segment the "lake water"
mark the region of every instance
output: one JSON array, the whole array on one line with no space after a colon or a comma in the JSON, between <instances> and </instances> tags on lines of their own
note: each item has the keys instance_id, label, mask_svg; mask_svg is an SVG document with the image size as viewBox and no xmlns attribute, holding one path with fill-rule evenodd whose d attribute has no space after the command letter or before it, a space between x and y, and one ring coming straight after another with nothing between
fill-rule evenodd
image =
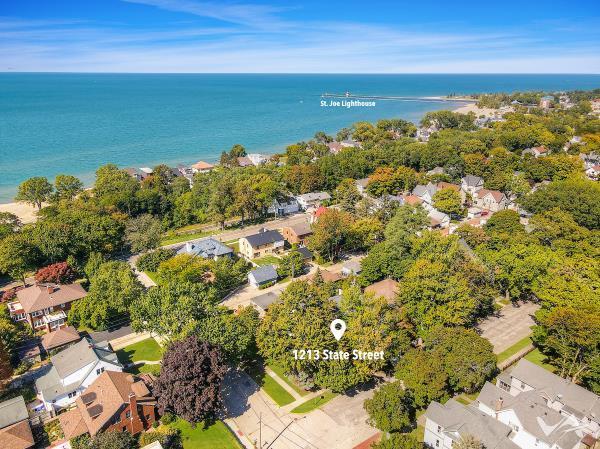
<instances>
[{"instance_id":1,"label":"lake water","mask_svg":"<svg viewBox=\"0 0 600 449\"><path fill-rule=\"evenodd\" d=\"M312 137L319 129L331 133L356 121L398 117L417 122L427 110L456 108L454 103L378 100L375 107L325 108L319 105L324 92L398 96L426 96L523 90L561 90L600 88L600 75L348 75L156 74L85 74L1 73L0 78L0 202L11 201L18 183L32 176L46 176L50 179L61 173L77 175L90 185L97 167L107 163L135 167L217 160L221 152L240 142L250 151L270 153L282 151L286 145Z\"/></svg>"}]
</instances>

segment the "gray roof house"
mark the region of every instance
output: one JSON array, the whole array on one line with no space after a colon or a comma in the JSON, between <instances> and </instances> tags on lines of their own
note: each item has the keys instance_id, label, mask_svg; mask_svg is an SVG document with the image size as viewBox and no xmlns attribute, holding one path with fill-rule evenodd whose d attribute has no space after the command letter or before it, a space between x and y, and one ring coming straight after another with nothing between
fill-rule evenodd
<instances>
[{"instance_id":1,"label":"gray roof house","mask_svg":"<svg viewBox=\"0 0 600 449\"><path fill-rule=\"evenodd\" d=\"M96 343L89 339L82 340L51 357L51 367L48 372L36 380L36 389L40 400L44 403L47 410L57 409L66 407L75 402L77 396L90 385L103 371L123 371L123 366L119 361L116 354L106 342Z\"/></svg>"},{"instance_id":2,"label":"gray roof house","mask_svg":"<svg viewBox=\"0 0 600 449\"><path fill-rule=\"evenodd\" d=\"M278 274L274 265L265 265L248 272L248 280L250 284L256 288L271 282L275 282L278 278Z\"/></svg>"},{"instance_id":3,"label":"gray roof house","mask_svg":"<svg viewBox=\"0 0 600 449\"><path fill-rule=\"evenodd\" d=\"M413 190L411 194L418 197L426 203L431 205L434 194L438 191L437 185L430 183L426 185L417 185Z\"/></svg>"},{"instance_id":4,"label":"gray roof house","mask_svg":"<svg viewBox=\"0 0 600 449\"><path fill-rule=\"evenodd\" d=\"M285 240L278 230L268 230L264 229L255 234L244 237L252 247L259 247L264 245L273 243Z\"/></svg>"},{"instance_id":5,"label":"gray roof house","mask_svg":"<svg viewBox=\"0 0 600 449\"><path fill-rule=\"evenodd\" d=\"M477 398L478 409L502 422L513 426L514 440L522 447L544 446L559 449L571 449L580 446L580 442L590 448L600 436L600 397L578 385L560 377L525 359L521 359L511 372L504 372L498 377L496 386L487 382Z\"/></svg>"},{"instance_id":6,"label":"gray roof house","mask_svg":"<svg viewBox=\"0 0 600 449\"><path fill-rule=\"evenodd\" d=\"M231 257L234 252L232 248L212 238L203 239L187 242L182 248L177 251L177 254L189 254L195 256L199 256L203 258L216 260L220 257Z\"/></svg>"},{"instance_id":7,"label":"gray roof house","mask_svg":"<svg viewBox=\"0 0 600 449\"><path fill-rule=\"evenodd\" d=\"M273 292L269 292L256 296L250 300L255 304L259 311L263 313L267 311L269 307L279 299L279 295Z\"/></svg>"},{"instance_id":8,"label":"gray roof house","mask_svg":"<svg viewBox=\"0 0 600 449\"><path fill-rule=\"evenodd\" d=\"M444 405L434 401L428 407L425 414L426 419L424 437L424 441L429 447L439 449L451 449L454 443L467 435L471 435L481 441L486 449L516 449L520 447L509 438L512 432L512 427L498 421L472 406L465 406L450 398Z\"/></svg>"},{"instance_id":9,"label":"gray roof house","mask_svg":"<svg viewBox=\"0 0 600 449\"><path fill-rule=\"evenodd\" d=\"M331 199L331 196L326 192L313 192L300 195L296 196L296 199L300 207L305 210L311 207L318 207L323 201L327 201Z\"/></svg>"},{"instance_id":10,"label":"gray roof house","mask_svg":"<svg viewBox=\"0 0 600 449\"><path fill-rule=\"evenodd\" d=\"M359 260L351 260L345 263L344 263L342 267L341 272L344 276L357 275L361 273L362 272L361 261Z\"/></svg>"},{"instance_id":11,"label":"gray roof house","mask_svg":"<svg viewBox=\"0 0 600 449\"><path fill-rule=\"evenodd\" d=\"M12 399L7 400L0 403L0 442L2 448L13 449L26 449L34 446L35 442L31 430L29 422L29 416L23 396L19 396Z\"/></svg>"},{"instance_id":12,"label":"gray roof house","mask_svg":"<svg viewBox=\"0 0 600 449\"><path fill-rule=\"evenodd\" d=\"M484 182L483 178L477 176L471 175L465 175L461 180L461 188L464 192L469 193L472 195L479 190L483 188Z\"/></svg>"}]
</instances>

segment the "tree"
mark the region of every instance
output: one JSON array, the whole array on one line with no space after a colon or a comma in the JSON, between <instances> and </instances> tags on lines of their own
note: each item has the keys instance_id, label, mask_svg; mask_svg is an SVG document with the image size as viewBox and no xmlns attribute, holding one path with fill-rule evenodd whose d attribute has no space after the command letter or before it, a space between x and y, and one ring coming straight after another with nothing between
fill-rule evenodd
<instances>
[{"instance_id":1,"label":"tree","mask_svg":"<svg viewBox=\"0 0 600 449\"><path fill-rule=\"evenodd\" d=\"M8 353L12 361L14 361L17 354L17 348L21 346L23 341L31 338L31 328L19 322L15 322L10 315L8 308L5 304L0 304L0 342L2 346Z\"/></svg>"},{"instance_id":2,"label":"tree","mask_svg":"<svg viewBox=\"0 0 600 449\"><path fill-rule=\"evenodd\" d=\"M36 282L41 283L47 282L59 284L68 284L74 282L76 278L76 272L69 266L67 262L60 262L41 268L36 272L35 277Z\"/></svg>"},{"instance_id":3,"label":"tree","mask_svg":"<svg viewBox=\"0 0 600 449\"><path fill-rule=\"evenodd\" d=\"M391 433L393 434L383 435L381 441L372 444L370 449L427 449L424 443L419 441L415 435L411 434L405 434Z\"/></svg>"},{"instance_id":4,"label":"tree","mask_svg":"<svg viewBox=\"0 0 600 449\"><path fill-rule=\"evenodd\" d=\"M15 198L16 201L23 201L31 204L41 210L42 203L48 201L53 191L53 187L46 177L32 177L23 182L19 185L17 194Z\"/></svg>"},{"instance_id":5,"label":"tree","mask_svg":"<svg viewBox=\"0 0 600 449\"><path fill-rule=\"evenodd\" d=\"M303 255L299 252L294 250L281 257L278 268L277 267L277 272L280 277L284 278L289 276L293 278L302 275L304 272L305 267Z\"/></svg>"},{"instance_id":6,"label":"tree","mask_svg":"<svg viewBox=\"0 0 600 449\"><path fill-rule=\"evenodd\" d=\"M208 281L212 276L211 269L213 263L209 260L183 253L175 256L160 263L157 272L159 283L173 282L192 283L200 283Z\"/></svg>"},{"instance_id":7,"label":"tree","mask_svg":"<svg viewBox=\"0 0 600 449\"><path fill-rule=\"evenodd\" d=\"M600 358L600 308L597 303L595 305L576 308L568 307L557 307L549 312L542 311L535 314L538 325L534 328L534 340L548 357L551 363L558 368L561 377L569 378L572 382L580 383L588 377L592 377L594 384L600 382L600 372L593 372L594 368L599 366Z\"/></svg>"},{"instance_id":8,"label":"tree","mask_svg":"<svg viewBox=\"0 0 600 449\"><path fill-rule=\"evenodd\" d=\"M83 191L83 183L79 179L74 176L70 175L57 175L55 179L54 185L55 193L54 198L58 200L72 200Z\"/></svg>"},{"instance_id":9,"label":"tree","mask_svg":"<svg viewBox=\"0 0 600 449\"><path fill-rule=\"evenodd\" d=\"M10 360L10 355L7 350L4 346L3 342L0 340L0 390L2 390L6 381L10 379L13 373L13 369Z\"/></svg>"},{"instance_id":10,"label":"tree","mask_svg":"<svg viewBox=\"0 0 600 449\"><path fill-rule=\"evenodd\" d=\"M230 150L229 153L232 157L242 157L246 156L247 153L244 146L240 144L234 144Z\"/></svg>"},{"instance_id":11,"label":"tree","mask_svg":"<svg viewBox=\"0 0 600 449\"><path fill-rule=\"evenodd\" d=\"M364 407L369 415L370 424L385 432L403 432L408 431L414 427L415 419L415 411L414 402L412 397L410 391L403 389L400 382L397 381L389 384L385 384L375 392L373 398L365 400Z\"/></svg>"},{"instance_id":12,"label":"tree","mask_svg":"<svg viewBox=\"0 0 600 449\"><path fill-rule=\"evenodd\" d=\"M483 443L478 439L472 435L468 434L463 434L453 447L456 447L456 449L485 449Z\"/></svg>"},{"instance_id":13,"label":"tree","mask_svg":"<svg viewBox=\"0 0 600 449\"><path fill-rule=\"evenodd\" d=\"M382 241L384 234L384 225L377 217L365 217L355 221L352 225L351 234L352 246L357 249L368 250L374 245Z\"/></svg>"},{"instance_id":14,"label":"tree","mask_svg":"<svg viewBox=\"0 0 600 449\"><path fill-rule=\"evenodd\" d=\"M143 254L137 259L136 264L138 270L143 271L147 271L156 272L160 264L161 263L175 256L176 252L171 249L158 248L154 251L148 252Z\"/></svg>"},{"instance_id":15,"label":"tree","mask_svg":"<svg viewBox=\"0 0 600 449\"><path fill-rule=\"evenodd\" d=\"M9 235L11 235L19 231L22 227L22 223L20 219L15 215L11 213L7 212L0 212L0 240Z\"/></svg>"},{"instance_id":16,"label":"tree","mask_svg":"<svg viewBox=\"0 0 600 449\"><path fill-rule=\"evenodd\" d=\"M149 214L145 214L134 218L132 218L127 221L125 233L125 239L134 253L145 251L157 248L160 244L162 233L162 228L160 220Z\"/></svg>"},{"instance_id":17,"label":"tree","mask_svg":"<svg viewBox=\"0 0 600 449\"><path fill-rule=\"evenodd\" d=\"M520 222L519 214L513 210L506 209L497 212L490 217L484 226L485 231L488 235L495 234L504 234L510 236L512 236L524 233L525 229L523 225Z\"/></svg>"},{"instance_id":18,"label":"tree","mask_svg":"<svg viewBox=\"0 0 600 449\"><path fill-rule=\"evenodd\" d=\"M343 210L353 213L356 208L356 204L362 197L359 192L353 179L346 178L340 182L336 189L334 193L334 197Z\"/></svg>"},{"instance_id":19,"label":"tree","mask_svg":"<svg viewBox=\"0 0 600 449\"><path fill-rule=\"evenodd\" d=\"M126 262L113 262L104 262L91 279L89 292L87 296L75 302L69 312L69 321L73 324L80 326L87 326L93 329L106 329L112 320L129 313L129 306L140 297L143 291L143 287L135 276Z\"/></svg>"},{"instance_id":20,"label":"tree","mask_svg":"<svg viewBox=\"0 0 600 449\"><path fill-rule=\"evenodd\" d=\"M17 233L6 237L0 241L0 272L8 274L11 278L21 280L25 285L25 274L35 268L35 262L37 258L37 253L36 249L31 243L29 238L25 235L21 233Z\"/></svg>"},{"instance_id":21,"label":"tree","mask_svg":"<svg viewBox=\"0 0 600 449\"><path fill-rule=\"evenodd\" d=\"M412 392L414 398L415 404L418 408L425 408L433 401L444 402L449 396L448 375L438 359L433 358L429 352L419 349L410 349L400 360L396 369L396 378L402 381L403 385Z\"/></svg>"},{"instance_id":22,"label":"tree","mask_svg":"<svg viewBox=\"0 0 600 449\"><path fill-rule=\"evenodd\" d=\"M93 190L94 197L98 199L103 206L114 207L123 212L130 214L135 207L136 193L139 189L139 183L126 172L119 169L115 164L108 164L99 168L96 172L96 179Z\"/></svg>"},{"instance_id":23,"label":"tree","mask_svg":"<svg viewBox=\"0 0 600 449\"><path fill-rule=\"evenodd\" d=\"M107 432L101 432L92 437L89 441L87 445L83 445L82 448L91 449L135 449L137 446L137 440L129 432L121 431L109 431Z\"/></svg>"},{"instance_id":24,"label":"tree","mask_svg":"<svg viewBox=\"0 0 600 449\"><path fill-rule=\"evenodd\" d=\"M308 243L309 248L315 251L323 257L327 257L331 261L335 260L340 255L343 248L351 235L350 231L353 219L348 213L334 209L329 209L320 216L318 221L313 227L313 235L309 238Z\"/></svg>"},{"instance_id":25,"label":"tree","mask_svg":"<svg viewBox=\"0 0 600 449\"><path fill-rule=\"evenodd\" d=\"M438 129L444 129L451 128L469 131L476 129L474 124L475 114L471 112L467 114L457 113L447 110L427 112L421 121L421 125L425 127L435 126Z\"/></svg>"},{"instance_id":26,"label":"tree","mask_svg":"<svg viewBox=\"0 0 600 449\"><path fill-rule=\"evenodd\" d=\"M173 342L167 350L163 358L161 371L154 384L153 392L157 398L159 407L164 411L171 412L191 423L209 422L215 419L222 408L221 390L224 376L228 369L220 349L216 346L200 340L194 336L190 336L182 340Z\"/></svg>"},{"instance_id":27,"label":"tree","mask_svg":"<svg viewBox=\"0 0 600 449\"><path fill-rule=\"evenodd\" d=\"M215 290L203 284L175 281L151 288L131 303L129 310L134 330L152 332L171 340L180 337L184 331L189 330L200 320L209 316L216 301Z\"/></svg>"},{"instance_id":28,"label":"tree","mask_svg":"<svg viewBox=\"0 0 600 449\"><path fill-rule=\"evenodd\" d=\"M454 216L461 216L463 213L462 201L460 193L451 188L443 188L436 192L432 198L434 207L441 212Z\"/></svg>"}]
</instances>

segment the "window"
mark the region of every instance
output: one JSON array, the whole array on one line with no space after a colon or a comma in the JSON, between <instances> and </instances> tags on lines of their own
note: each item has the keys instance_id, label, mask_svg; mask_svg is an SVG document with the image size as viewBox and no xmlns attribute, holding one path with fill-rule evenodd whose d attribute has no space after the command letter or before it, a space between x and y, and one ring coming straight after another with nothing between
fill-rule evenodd
<instances>
[{"instance_id":1,"label":"window","mask_svg":"<svg viewBox=\"0 0 600 449\"><path fill-rule=\"evenodd\" d=\"M69 393L68 392L68 397L71 398L76 397L77 393L78 392L74 391Z\"/></svg>"},{"instance_id":2,"label":"window","mask_svg":"<svg viewBox=\"0 0 600 449\"><path fill-rule=\"evenodd\" d=\"M536 438L535 442L535 446L538 446L540 441L540 440Z\"/></svg>"},{"instance_id":3,"label":"window","mask_svg":"<svg viewBox=\"0 0 600 449\"><path fill-rule=\"evenodd\" d=\"M120 422L121 421L121 417L119 413L118 415L116 415L113 419L113 423L116 424Z\"/></svg>"},{"instance_id":4,"label":"window","mask_svg":"<svg viewBox=\"0 0 600 449\"><path fill-rule=\"evenodd\" d=\"M129 410L127 411L126 412L126 418L131 418L131 411Z\"/></svg>"},{"instance_id":5,"label":"window","mask_svg":"<svg viewBox=\"0 0 600 449\"><path fill-rule=\"evenodd\" d=\"M439 447L439 440L436 439L436 443L435 446L438 447Z\"/></svg>"},{"instance_id":6,"label":"window","mask_svg":"<svg viewBox=\"0 0 600 449\"><path fill-rule=\"evenodd\" d=\"M440 433L441 431L441 426L438 425L437 428L437 432Z\"/></svg>"},{"instance_id":7,"label":"window","mask_svg":"<svg viewBox=\"0 0 600 449\"><path fill-rule=\"evenodd\" d=\"M96 371L97 375L99 375L105 371L105 368L103 367L99 368Z\"/></svg>"},{"instance_id":8,"label":"window","mask_svg":"<svg viewBox=\"0 0 600 449\"><path fill-rule=\"evenodd\" d=\"M127 431L127 427L125 426L123 426L122 429L123 432L126 432Z\"/></svg>"},{"instance_id":9,"label":"window","mask_svg":"<svg viewBox=\"0 0 600 449\"><path fill-rule=\"evenodd\" d=\"M521 389L525 389L526 385L522 382L521 383Z\"/></svg>"}]
</instances>

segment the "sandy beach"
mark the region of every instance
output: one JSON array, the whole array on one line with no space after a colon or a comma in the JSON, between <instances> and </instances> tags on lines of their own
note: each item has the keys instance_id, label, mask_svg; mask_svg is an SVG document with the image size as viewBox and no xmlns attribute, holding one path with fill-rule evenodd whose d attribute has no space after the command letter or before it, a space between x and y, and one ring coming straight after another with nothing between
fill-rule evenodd
<instances>
[{"instance_id":1,"label":"sandy beach","mask_svg":"<svg viewBox=\"0 0 600 449\"><path fill-rule=\"evenodd\" d=\"M20 202L14 202L12 203L0 204L0 212L8 212L13 214L17 216L24 223L31 223L37 221L37 208L26 203Z\"/></svg>"},{"instance_id":2,"label":"sandy beach","mask_svg":"<svg viewBox=\"0 0 600 449\"><path fill-rule=\"evenodd\" d=\"M493 116L499 113L499 109L485 108L480 108L474 103L472 104L466 104L459 107L452 111L465 114L471 112L475 113L477 117L482 115L489 116Z\"/></svg>"}]
</instances>

